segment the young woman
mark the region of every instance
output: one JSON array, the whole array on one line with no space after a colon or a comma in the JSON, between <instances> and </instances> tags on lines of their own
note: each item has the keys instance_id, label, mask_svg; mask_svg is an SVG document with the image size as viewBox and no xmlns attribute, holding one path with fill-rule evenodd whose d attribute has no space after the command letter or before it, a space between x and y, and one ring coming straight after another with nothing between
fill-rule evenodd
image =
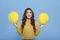
<instances>
[{"instance_id":1,"label":"young woman","mask_svg":"<svg viewBox=\"0 0 60 40\"><path fill-rule=\"evenodd\" d=\"M35 36L37 36L39 34L40 30L40 28L44 26L45 25L40 25L40 27L39 27L37 22L35 21L34 16L34 12L31 10L33 9L27 8L24 13L23 16L22 20L19 25L19 27L15 22L14 24L17 30L18 34L21 34L22 35L22 39L28 39L29 40L29 39L33 40Z\"/></svg>"}]
</instances>

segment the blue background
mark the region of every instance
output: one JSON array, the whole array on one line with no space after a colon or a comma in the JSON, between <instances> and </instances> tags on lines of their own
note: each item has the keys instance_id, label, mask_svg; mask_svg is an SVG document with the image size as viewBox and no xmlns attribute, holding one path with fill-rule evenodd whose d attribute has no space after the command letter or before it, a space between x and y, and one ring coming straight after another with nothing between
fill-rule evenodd
<instances>
[{"instance_id":1,"label":"blue background","mask_svg":"<svg viewBox=\"0 0 60 40\"><path fill-rule=\"evenodd\" d=\"M35 19L39 24L40 24L38 20L38 15L42 12L46 12L49 16L49 20L47 24L42 28L40 34L34 39L37 40L59 40L60 38L60 0L0 0L0 40L5 40L3 39L9 40L7 39L16 40L20 40L23 38L19 35L18 34L15 27L14 28L13 24L9 21L8 16L10 12L14 11L18 12L19 16L19 19L17 23L19 24L20 20L21 22L22 16L23 14L25 9L29 7L30 8L34 11Z\"/></svg>"}]
</instances>

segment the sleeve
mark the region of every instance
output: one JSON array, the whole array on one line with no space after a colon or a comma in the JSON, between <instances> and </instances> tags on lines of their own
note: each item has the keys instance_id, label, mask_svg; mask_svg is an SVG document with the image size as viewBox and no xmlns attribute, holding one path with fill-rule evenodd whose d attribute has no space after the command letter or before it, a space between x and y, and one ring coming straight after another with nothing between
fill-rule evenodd
<instances>
[{"instance_id":1,"label":"sleeve","mask_svg":"<svg viewBox=\"0 0 60 40\"><path fill-rule=\"evenodd\" d=\"M35 20L35 24L36 30L35 36L38 36L39 32L40 34L40 29L37 22Z\"/></svg>"},{"instance_id":2,"label":"sleeve","mask_svg":"<svg viewBox=\"0 0 60 40\"><path fill-rule=\"evenodd\" d=\"M21 33L21 28L22 20L20 23L16 28L18 34L20 35Z\"/></svg>"}]
</instances>

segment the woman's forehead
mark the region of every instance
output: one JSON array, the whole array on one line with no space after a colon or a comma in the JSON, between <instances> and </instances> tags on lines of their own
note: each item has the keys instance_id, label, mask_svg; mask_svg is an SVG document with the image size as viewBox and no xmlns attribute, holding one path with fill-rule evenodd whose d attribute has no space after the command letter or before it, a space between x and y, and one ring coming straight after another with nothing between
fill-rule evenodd
<instances>
[{"instance_id":1,"label":"woman's forehead","mask_svg":"<svg viewBox=\"0 0 60 40\"><path fill-rule=\"evenodd\" d=\"M31 12L31 10L27 10L27 12Z\"/></svg>"}]
</instances>

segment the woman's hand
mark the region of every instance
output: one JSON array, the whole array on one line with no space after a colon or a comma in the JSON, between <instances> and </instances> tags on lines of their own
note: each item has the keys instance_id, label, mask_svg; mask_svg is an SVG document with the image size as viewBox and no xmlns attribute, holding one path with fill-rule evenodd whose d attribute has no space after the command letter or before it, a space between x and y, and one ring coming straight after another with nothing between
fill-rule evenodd
<instances>
[{"instance_id":1,"label":"woman's hand","mask_svg":"<svg viewBox=\"0 0 60 40\"><path fill-rule=\"evenodd\" d=\"M13 23L16 28L18 26L17 23Z\"/></svg>"},{"instance_id":2,"label":"woman's hand","mask_svg":"<svg viewBox=\"0 0 60 40\"><path fill-rule=\"evenodd\" d=\"M44 27L44 24L41 24L40 27L40 29Z\"/></svg>"}]
</instances>

